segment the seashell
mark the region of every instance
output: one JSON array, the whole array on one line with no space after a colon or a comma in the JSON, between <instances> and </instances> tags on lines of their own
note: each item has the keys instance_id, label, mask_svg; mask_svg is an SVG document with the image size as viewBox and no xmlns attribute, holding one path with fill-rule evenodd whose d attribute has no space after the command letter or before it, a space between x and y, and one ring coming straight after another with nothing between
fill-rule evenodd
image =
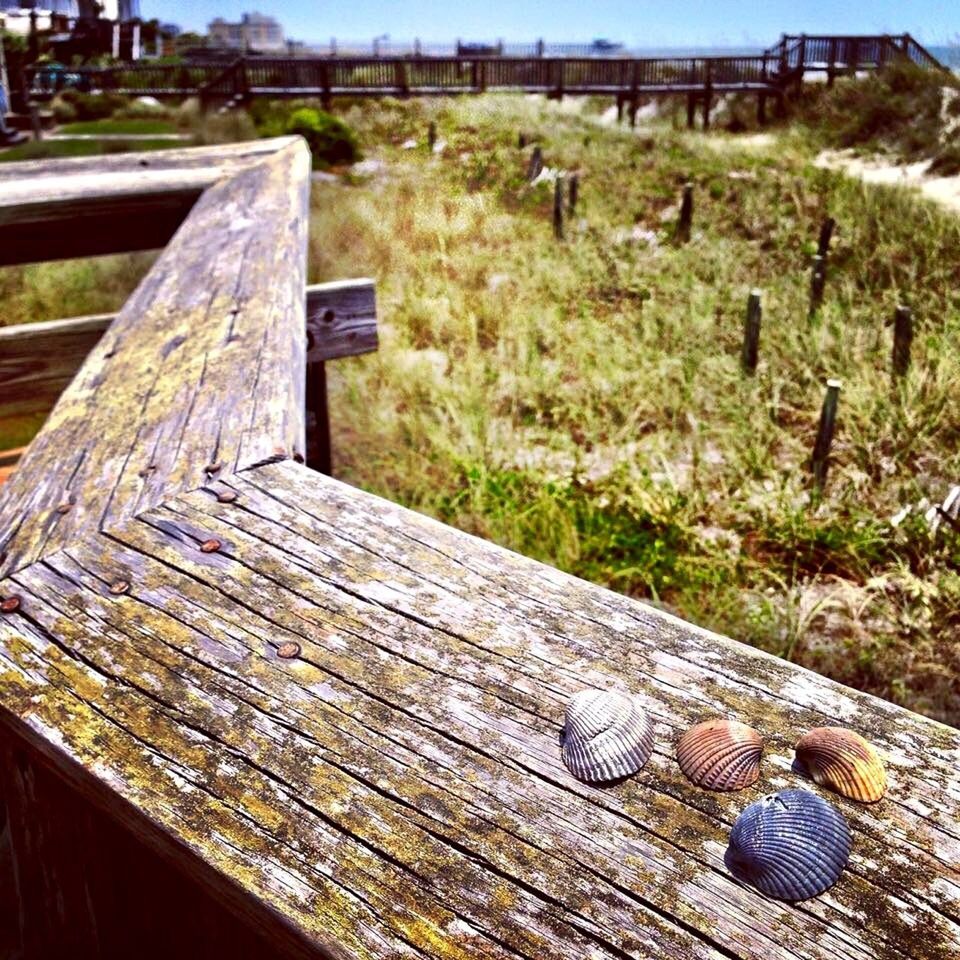
<instances>
[{"instance_id":1,"label":"seashell","mask_svg":"<svg viewBox=\"0 0 960 960\"><path fill-rule=\"evenodd\" d=\"M759 776L760 760L763 750L763 740L759 733L751 727L739 721L713 719L699 723L684 733L677 745L677 759L684 774L695 785L715 791L733 791L742 789L756 782Z\"/></svg>"},{"instance_id":2,"label":"seashell","mask_svg":"<svg viewBox=\"0 0 960 960\"><path fill-rule=\"evenodd\" d=\"M583 690L573 696L567 705L565 723L561 737L563 762L577 778L589 782L609 781L630 775L641 769L651 755L653 747L653 725L635 697L611 691Z\"/></svg>"},{"instance_id":3,"label":"seashell","mask_svg":"<svg viewBox=\"0 0 960 960\"><path fill-rule=\"evenodd\" d=\"M827 801L807 790L787 789L751 804L742 812L733 825L725 861L732 873L769 896L790 901L804 900L822 893L836 882L848 860L851 844L850 831L842 815Z\"/></svg>"},{"instance_id":4,"label":"seashell","mask_svg":"<svg viewBox=\"0 0 960 960\"><path fill-rule=\"evenodd\" d=\"M863 802L875 802L883 796L887 785L885 769L873 746L856 732L840 727L818 727L809 731L796 744L796 759L818 785L828 787L849 798Z\"/></svg>"}]
</instances>

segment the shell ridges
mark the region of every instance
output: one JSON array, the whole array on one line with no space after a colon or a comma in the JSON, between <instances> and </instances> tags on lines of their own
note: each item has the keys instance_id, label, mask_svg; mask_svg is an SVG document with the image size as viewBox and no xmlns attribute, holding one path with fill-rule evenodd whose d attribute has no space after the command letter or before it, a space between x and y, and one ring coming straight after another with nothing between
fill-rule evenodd
<instances>
[{"instance_id":1,"label":"shell ridges","mask_svg":"<svg viewBox=\"0 0 960 960\"><path fill-rule=\"evenodd\" d=\"M734 823L725 860L731 872L769 896L790 901L804 900L822 893L836 882L847 863L851 846L851 834L844 818L830 803L807 790L789 789L766 797L748 806Z\"/></svg>"},{"instance_id":2,"label":"shell ridges","mask_svg":"<svg viewBox=\"0 0 960 960\"><path fill-rule=\"evenodd\" d=\"M587 782L599 782L615 780L637 772L647 761L653 750L653 725L635 697L611 691L583 690L573 696L568 703L562 741L562 755L565 764L576 777Z\"/></svg>"},{"instance_id":3,"label":"shell ridges","mask_svg":"<svg viewBox=\"0 0 960 960\"><path fill-rule=\"evenodd\" d=\"M807 732L796 744L796 759L818 785L829 787L842 795L861 802L875 802L882 798L887 788L886 772L880 759L872 745L856 732L841 727L818 727Z\"/></svg>"},{"instance_id":4,"label":"shell ridges","mask_svg":"<svg viewBox=\"0 0 960 960\"><path fill-rule=\"evenodd\" d=\"M697 786L718 791L735 791L749 786L758 780L763 746L762 737L752 727L738 721L714 719L699 723L684 733L677 745L677 760L685 776Z\"/></svg>"}]
</instances>

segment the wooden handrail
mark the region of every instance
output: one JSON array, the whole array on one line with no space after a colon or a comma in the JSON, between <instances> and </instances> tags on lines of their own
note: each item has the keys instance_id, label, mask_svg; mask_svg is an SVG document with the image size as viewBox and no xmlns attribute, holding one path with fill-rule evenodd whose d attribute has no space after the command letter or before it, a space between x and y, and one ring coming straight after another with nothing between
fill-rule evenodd
<instances>
[{"instance_id":1,"label":"wooden handrail","mask_svg":"<svg viewBox=\"0 0 960 960\"><path fill-rule=\"evenodd\" d=\"M431 960L726 958L730 960L873 960L909 949L912 960L941 960L960 951L956 823L960 817L960 733L313 472L297 461L303 439L304 313L310 157L303 142L287 138L211 183L72 382L0 497L0 824L0 878L16 876L18 956L193 956L198 950L258 960L421 957ZM858 804L830 794L852 831L854 853L837 883L819 899L797 905L770 899L740 879L724 856L732 822L750 800L786 786L816 787L791 768L794 743L809 728L839 722L867 734L890 770L889 791L880 803ZM629 691L653 721L655 750L639 774L601 788L575 779L560 759L559 733L569 696L588 687ZM756 726L766 740L760 783L740 794L708 794L685 780L675 761L675 742L692 724L719 715Z\"/></svg>"}]
</instances>

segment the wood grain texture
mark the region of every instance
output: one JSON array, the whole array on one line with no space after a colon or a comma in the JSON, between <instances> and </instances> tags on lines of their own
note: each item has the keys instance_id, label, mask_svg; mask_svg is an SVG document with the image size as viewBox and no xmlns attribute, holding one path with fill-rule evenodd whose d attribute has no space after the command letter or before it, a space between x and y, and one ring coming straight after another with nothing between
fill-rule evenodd
<instances>
[{"instance_id":1,"label":"wood grain texture","mask_svg":"<svg viewBox=\"0 0 960 960\"><path fill-rule=\"evenodd\" d=\"M113 313L0 327L0 422L7 418L50 411L115 318ZM371 279L356 279L306 286L307 362L314 362L364 354L378 349L375 285Z\"/></svg>"},{"instance_id":2,"label":"wood grain texture","mask_svg":"<svg viewBox=\"0 0 960 960\"><path fill-rule=\"evenodd\" d=\"M223 874L285 914L318 942L358 956L832 958L943 960L960 952L960 831L957 826L959 733L516 555L286 462L255 468L175 498L20 571L0 589L23 597L23 610L0 623L0 679L6 707L37 732L55 731L59 750ZM796 734L829 718L861 729L881 751L892 781L888 798L867 808L832 796L854 830L854 856L840 882L821 898L795 906L774 902L734 881L722 864L728 829L743 805L765 793L802 782L790 768ZM611 789L592 789L567 774L556 742L567 697L585 685L629 689L642 698L657 727L655 755L638 776ZM718 714L751 722L769 743L759 783L741 794L710 795L688 784L672 757L676 740L691 723ZM300 657L284 661L276 651L285 640L300 645ZM113 597L107 586L119 577L131 581L129 594ZM224 544L214 555L197 549L210 536ZM238 494L231 504L216 499L225 488Z\"/></svg>"},{"instance_id":3,"label":"wood grain texture","mask_svg":"<svg viewBox=\"0 0 960 960\"><path fill-rule=\"evenodd\" d=\"M14 475L0 490L0 515L4 522L0 551L7 554L0 570L15 569L119 516L131 515L175 491L201 485L208 465L219 463L223 473L303 450L304 333L304 283L310 155L302 141L290 139L268 156L209 187L182 228L138 287L59 402ZM73 504L66 514L55 510L62 503Z\"/></svg>"},{"instance_id":4,"label":"wood grain texture","mask_svg":"<svg viewBox=\"0 0 960 960\"><path fill-rule=\"evenodd\" d=\"M49 412L113 320L115 315L105 314L69 319L0 327L0 422L11 417Z\"/></svg>"},{"instance_id":5,"label":"wood grain texture","mask_svg":"<svg viewBox=\"0 0 960 960\"><path fill-rule=\"evenodd\" d=\"M227 146L164 151L108 157L78 158L5 164L0 174L0 265L164 247L205 189L224 177L274 154L282 140L268 140Z\"/></svg>"},{"instance_id":6,"label":"wood grain texture","mask_svg":"<svg viewBox=\"0 0 960 960\"><path fill-rule=\"evenodd\" d=\"M378 350L377 316L375 283L372 279L361 278L311 285L307 287L307 314L306 318L308 337L307 362L319 362L368 353Z\"/></svg>"},{"instance_id":7,"label":"wood grain texture","mask_svg":"<svg viewBox=\"0 0 960 960\"><path fill-rule=\"evenodd\" d=\"M303 144L290 142L208 187L163 255L90 355L0 498L4 550L0 597L19 597L19 607L0 616L0 810L0 890L13 877L21 903L14 946L26 960L67 952L105 957L130 934L149 938L151 914L127 903L109 873L142 856L167 897L166 869L211 900L177 932L213 936L226 910L244 930L259 930L280 957L745 960L943 960L960 955L960 733L326 478L291 461L303 444L304 281L309 161ZM811 726L851 726L875 744L889 772L889 793L869 807L831 795L853 830L852 860L837 885L798 906L770 900L732 878L723 861L729 828L744 805L770 791L811 783L791 768L796 738ZM657 727L654 755L637 777L599 790L573 779L562 763L557 737L569 695L587 686L627 690L641 699ZM767 745L758 783L736 794L707 793L690 785L675 762L675 742L692 724L719 715L756 727ZM94 848L110 854L84 878ZM73 833L63 809L77 809Z\"/></svg>"}]
</instances>

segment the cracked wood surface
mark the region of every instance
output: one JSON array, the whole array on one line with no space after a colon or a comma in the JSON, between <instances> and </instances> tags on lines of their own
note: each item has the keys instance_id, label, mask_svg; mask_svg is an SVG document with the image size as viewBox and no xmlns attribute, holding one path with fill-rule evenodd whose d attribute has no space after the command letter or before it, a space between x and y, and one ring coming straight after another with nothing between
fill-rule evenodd
<instances>
[{"instance_id":1,"label":"cracked wood surface","mask_svg":"<svg viewBox=\"0 0 960 960\"><path fill-rule=\"evenodd\" d=\"M55 858L59 844L41 808L89 801L57 877L74 879L62 898L96 937L108 936L104 904L125 902L106 870L89 886L75 863L116 826L129 863L145 849L179 871L284 957L747 960L943 960L960 955L960 733L316 474L289 459L302 449L305 330L303 307L308 160L302 143L283 141L209 185L172 242L83 366L0 498L5 563L0 573L0 597L19 596L19 608L0 617L0 756L31 756L23 770L5 758L6 827L0 822L0 885L4 858ZM833 722L853 727L877 745L891 775L888 796L868 807L829 794L854 831L851 865L828 893L796 906L773 901L733 879L722 862L730 826L742 807L766 792L808 782L791 770L792 746L807 728ZM640 696L656 722L655 755L636 777L603 789L580 784L563 767L557 740L566 699L583 686L615 687ZM676 739L691 724L719 714L751 722L767 740L760 782L726 796L695 789L683 778L673 756ZM37 911L23 923L43 957L53 920ZM51 896L48 878L33 876L36 904ZM213 936L225 922L212 914L197 935Z\"/></svg>"},{"instance_id":2,"label":"cracked wood surface","mask_svg":"<svg viewBox=\"0 0 960 960\"><path fill-rule=\"evenodd\" d=\"M200 486L210 466L227 473L270 458L304 452L303 400L305 368L304 283L309 191L309 155L302 141L272 141L275 151L213 183L198 201L192 213L128 301L61 398L10 481L0 488L0 513L5 525L0 537L0 573L15 569L121 516L134 514L176 491Z\"/></svg>"},{"instance_id":3,"label":"cracked wood surface","mask_svg":"<svg viewBox=\"0 0 960 960\"><path fill-rule=\"evenodd\" d=\"M938 960L960 954L959 733L789 665L285 462L218 479L72 544L14 575L1 589L22 596L22 610L3 622L0 678L7 707L37 732L55 731L60 748L223 873L294 920L318 942L355 956L821 958ZM789 769L793 744L803 731L828 721L849 724L876 743L890 771L891 791L881 803L865 807L832 795L855 832L852 862L837 885L820 898L793 906L772 901L734 881L722 863L729 826L741 808L764 793L803 781ZM657 750L636 778L603 790L580 784L563 767L556 741L566 698L583 685L612 686L637 692L657 721ZM672 758L675 741L687 725L718 713L754 723L768 742L761 781L742 793L717 796L689 786ZM285 640L301 646L294 660L277 655ZM113 596L109 584L129 580L129 594ZM209 537L223 543L215 554L198 550ZM226 504L215 496L226 489L238 495Z\"/></svg>"}]
</instances>

